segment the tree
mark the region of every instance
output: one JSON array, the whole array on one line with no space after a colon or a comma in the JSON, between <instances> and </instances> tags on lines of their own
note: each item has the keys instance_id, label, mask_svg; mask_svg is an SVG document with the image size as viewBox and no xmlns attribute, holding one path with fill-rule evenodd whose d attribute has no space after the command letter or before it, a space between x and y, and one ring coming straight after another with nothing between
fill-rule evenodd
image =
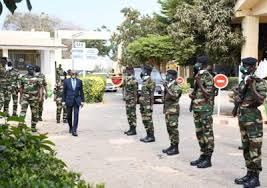
<instances>
[{"instance_id":1,"label":"tree","mask_svg":"<svg viewBox=\"0 0 267 188\"><path fill-rule=\"evenodd\" d=\"M5 5L13 15L15 11L17 9L17 5L15 4L20 3L24 0L3 0L3 1ZM30 0L26 0L28 10L31 11L32 7ZM0 0L0 15L2 14L3 8L3 4Z\"/></svg>"},{"instance_id":2,"label":"tree","mask_svg":"<svg viewBox=\"0 0 267 188\"><path fill-rule=\"evenodd\" d=\"M120 43L121 45L122 43L122 49L123 49L121 62L120 63L124 65L128 65L133 63L127 54L126 48L129 44L135 40L149 35L150 34L166 34L168 30L162 28L158 21L158 20L153 17L146 15L141 15L139 11L135 9L129 8L125 8L120 11L124 15L125 19L122 23L117 29L118 33L114 34L112 38L111 43L116 47L115 54L117 53L117 49Z\"/></svg>"},{"instance_id":3,"label":"tree","mask_svg":"<svg viewBox=\"0 0 267 188\"><path fill-rule=\"evenodd\" d=\"M29 31L33 29L37 31L45 31L53 33L56 29L79 29L79 27L74 25L70 23L65 22L60 19L53 17L51 17L44 13L39 14L41 15L36 14L26 13L16 13L13 15L8 15L5 19L3 26L4 29L8 30Z\"/></svg>"},{"instance_id":4,"label":"tree","mask_svg":"<svg viewBox=\"0 0 267 188\"><path fill-rule=\"evenodd\" d=\"M134 41L127 46L127 52L130 57L135 60L135 64L133 65L140 65L146 62L161 64L159 63L164 62L174 59L173 58L175 52L175 48L172 41L170 37L166 35L165 36L155 35L150 35L146 37L142 37Z\"/></svg>"},{"instance_id":5,"label":"tree","mask_svg":"<svg viewBox=\"0 0 267 188\"><path fill-rule=\"evenodd\" d=\"M239 27L232 24L232 19L234 15L234 1L228 0L194 0L192 4L183 4L177 7L177 13L175 17L175 21L169 28L169 32L173 38L177 45L179 45L185 41L190 40L188 48L192 49L195 48L196 50L194 56L192 56L193 60L198 54L207 54L211 58L212 62L217 63L234 63L239 62L241 48L243 44L244 40L240 31ZM183 62L181 63L186 63L190 58Z\"/></svg>"}]
</instances>

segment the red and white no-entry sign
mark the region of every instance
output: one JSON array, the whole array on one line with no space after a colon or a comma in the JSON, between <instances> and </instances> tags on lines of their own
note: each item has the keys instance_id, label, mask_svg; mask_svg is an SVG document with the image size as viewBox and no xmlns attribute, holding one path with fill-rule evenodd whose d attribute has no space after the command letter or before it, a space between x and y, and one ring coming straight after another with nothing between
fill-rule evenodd
<instances>
[{"instance_id":1,"label":"red and white no-entry sign","mask_svg":"<svg viewBox=\"0 0 267 188\"><path fill-rule=\"evenodd\" d=\"M184 79L183 77L178 77L176 80L177 83L179 84L183 84L185 80Z\"/></svg>"},{"instance_id":2,"label":"red and white no-entry sign","mask_svg":"<svg viewBox=\"0 0 267 188\"><path fill-rule=\"evenodd\" d=\"M215 76L214 79L214 84L216 88L221 89L225 88L228 84L229 80L228 82L228 77L226 75L222 74L219 74Z\"/></svg>"},{"instance_id":3,"label":"red and white no-entry sign","mask_svg":"<svg viewBox=\"0 0 267 188\"><path fill-rule=\"evenodd\" d=\"M215 87L219 89L218 94L218 101L217 103L218 109L217 113L219 117L220 114L221 102L221 89L225 88L228 84L229 80L228 82L228 77L226 75L222 74L219 74L215 76L214 79L214 83Z\"/></svg>"}]
</instances>

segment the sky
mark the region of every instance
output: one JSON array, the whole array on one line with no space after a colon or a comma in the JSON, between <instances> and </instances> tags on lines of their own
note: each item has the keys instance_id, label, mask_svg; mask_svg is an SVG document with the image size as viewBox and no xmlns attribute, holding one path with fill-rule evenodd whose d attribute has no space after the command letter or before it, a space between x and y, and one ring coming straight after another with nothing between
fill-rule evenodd
<instances>
[{"instance_id":1,"label":"sky","mask_svg":"<svg viewBox=\"0 0 267 188\"><path fill-rule=\"evenodd\" d=\"M84 29L95 29L103 25L107 26L110 30L115 31L117 26L123 21L123 17L120 12L121 9L128 6L138 9L142 14L151 14L154 12L159 12L160 8L159 4L156 2L159 0L31 0L33 8L32 12L39 14L43 12L51 16L60 18L64 21L73 23L75 25L79 26ZM28 12L25 0L22 3L18 4L18 7L17 11L22 12ZM0 28L2 28L5 16L10 12L5 8L0 18Z\"/></svg>"}]
</instances>

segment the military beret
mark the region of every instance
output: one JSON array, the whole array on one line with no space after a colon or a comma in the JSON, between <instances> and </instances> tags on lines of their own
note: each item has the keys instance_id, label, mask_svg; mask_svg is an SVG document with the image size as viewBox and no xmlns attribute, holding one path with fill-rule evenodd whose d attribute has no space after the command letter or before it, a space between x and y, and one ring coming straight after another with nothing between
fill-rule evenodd
<instances>
[{"instance_id":1,"label":"military beret","mask_svg":"<svg viewBox=\"0 0 267 188\"><path fill-rule=\"evenodd\" d=\"M133 71L135 69L132 67L126 67L126 71Z\"/></svg>"},{"instance_id":2,"label":"military beret","mask_svg":"<svg viewBox=\"0 0 267 188\"><path fill-rule=\"evenodd\" d=\"M175 70L169 70L168 69L167 74L171 74L172 75L177 76L177 71Z\"/></svg>"},{"instance_id":3,"label":"military beret","mask_svg":"<svg viewBox=\"0 0 267 188\"><path fill-rule=\"evenodd\" d=\"M197 58L197 62L201 63L202 64L208 64L208 57L206 56L200 56Z\"/></svg>"},{"instance_id":4,"label":"military beret","mask_svg":"<svg viewBox=\"0 0 267 188\"><path fill-rule=\"evenodd\" d=\"M150 72L151 72L153 68L149 65L147 64L146 63L143 67L144 69Z\"/></svg>"},{"instance_id":5,"label":"military beret","mask_svg":"<svg viewBox=\"0 0 267 188\"><path fill-rule=\"evenodd\" d=\"M7 57L2 57L1 60L3 60L7 61Z\"/></svg>"},{"instance_id":6,"label":"military beret","mask_svg":"<svg viewBox=\"0 0 267 188\"><path fill-rule=\"evenodd\" d=\"M252 57L247 57L249 58L244 58L242 59L242 63L248 65L256 65L256 64L258 60L257 59Z\"/></svg>"}]
</instances>

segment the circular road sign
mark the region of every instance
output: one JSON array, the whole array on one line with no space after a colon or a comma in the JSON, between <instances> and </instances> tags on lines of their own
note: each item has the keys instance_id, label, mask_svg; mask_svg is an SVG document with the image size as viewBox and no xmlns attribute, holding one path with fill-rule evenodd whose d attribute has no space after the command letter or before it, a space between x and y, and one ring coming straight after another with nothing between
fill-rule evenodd
<instances>
[{"instance_id":1,"label":"circular road sign","mask_svg":"<svg viewBox=\"0 0 267 188\"><path fill-rule=\"evenodd\" d=\"M176 80L177 83L179 84L183 84L185 80L184 79L183 77L178 77Z\"/></svg>"},{"instance_id":2,"label":"circular road sign","mask_svg":"<svg viewBox=\"0 0 267 188\"><path fill-rule=\"evenodd\" d=\"M221 89L225 88L228 84L228 77L226 75L222 74L219 74L215 76L214 79L214 84L216 88Z\"/></svg>"}]
</instances>

